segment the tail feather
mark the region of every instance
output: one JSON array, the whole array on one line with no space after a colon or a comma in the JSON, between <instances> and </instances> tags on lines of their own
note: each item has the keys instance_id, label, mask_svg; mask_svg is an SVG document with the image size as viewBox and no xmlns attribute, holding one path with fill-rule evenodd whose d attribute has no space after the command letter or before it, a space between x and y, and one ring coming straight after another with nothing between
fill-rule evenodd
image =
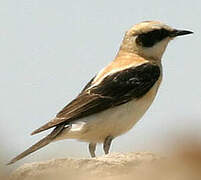
<instances>
[{"instance_id":1,"label":"tail feather","mask_svg":"<svg viewBox=\"0 0 201 180\"><path fill-rule=\"evenodd\" d=\"M8 165L12 164L28 155L32 153L49 144L57 135L61 133L61 132L64 128L65 125L60 125L56 127L49 135L45 137L35 144L33 145L29 148L11 160L7 165Z\"/></svg>"}]
</instances>

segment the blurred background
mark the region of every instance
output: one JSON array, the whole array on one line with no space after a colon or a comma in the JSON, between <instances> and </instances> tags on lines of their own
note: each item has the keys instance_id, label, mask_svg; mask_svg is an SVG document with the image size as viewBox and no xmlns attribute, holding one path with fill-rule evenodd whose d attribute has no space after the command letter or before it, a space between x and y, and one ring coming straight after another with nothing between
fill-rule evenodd
<instances>
[{"instance_id":1,"label":"blurred background","mask_svg":"<svg viewBox=\"0 0 201 180\"><path fill-rule=\"evenodd\" d=\"M8 172L25 163L61 157L89 157L88 144L69 140L53 143L13 165L8 167L4 165L9 160L23 151L48 133L46 132L31 137L30 133L48 121L80 92L83 87L99 70L110 62L116 55L125 32L134 24L147 20L158 20L176 28L195 31L193 35L178 38L169 44L162 61L164 71L163 80L157 96L153 104L145 115L130 132L114 140L111 150L113 152L147 151L163 153L168 149L168 142L179 144L185 143L186 135L190 135L194 141L201 142L201 57L200 49L201 35L201 14L200 10L201 2L193 0L189 1L175 0L174 2L157 0L153 1L140 1L126 0L122 1L108 0L95 1L89 0L66 1L34 0L0 0L0 7L0 88L0 138L0 156L1 162L0 166ZM97 155L103 155L102 148L98 147Z\"/></svg>"}]
</instances>

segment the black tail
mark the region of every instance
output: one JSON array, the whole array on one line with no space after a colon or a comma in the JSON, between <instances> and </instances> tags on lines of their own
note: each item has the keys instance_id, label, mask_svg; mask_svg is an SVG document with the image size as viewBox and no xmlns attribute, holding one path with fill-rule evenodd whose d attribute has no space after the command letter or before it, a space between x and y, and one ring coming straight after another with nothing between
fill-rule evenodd
<instances>
[{"instance_id":1,"label":"black tail","mask_svg":"<svg viewBox=\"0 0 201 180\"><path fill-rule=\"evenodd\" d=\"M16 157L11 160L7 165L8 165L12 164L28 155L47 145L59 134L60 134L62 130L63 130L65 125L60 125L56 127L49 135L42 139L38 142L20 154Z\"/></svg>"}]
</instances>

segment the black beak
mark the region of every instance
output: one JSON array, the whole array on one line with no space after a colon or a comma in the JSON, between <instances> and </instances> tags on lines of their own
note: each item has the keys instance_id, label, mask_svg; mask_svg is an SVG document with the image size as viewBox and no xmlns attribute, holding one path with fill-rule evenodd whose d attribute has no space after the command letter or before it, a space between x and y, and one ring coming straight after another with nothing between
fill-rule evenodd
<instances>
[{"instance_id":1,"label":"black beak","mask_svg":"<svg viewBox=\"0 0 201 180\"><path fill-rule=\"evenodd\" d=\"M169 35L171 37L175 37L185 35L194 33L191 31L184 30L180 30L174 29L176 30L171 31Z\"/></svg>"}]
</instances>

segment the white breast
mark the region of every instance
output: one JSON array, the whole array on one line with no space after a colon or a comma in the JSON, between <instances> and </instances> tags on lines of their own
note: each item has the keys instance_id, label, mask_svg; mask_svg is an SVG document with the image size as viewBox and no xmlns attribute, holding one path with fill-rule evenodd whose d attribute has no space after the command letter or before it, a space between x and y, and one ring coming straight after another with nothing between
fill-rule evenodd
<instances>
[{"instance_id":1,"label":"white breast","mask_svg":"<svg viewBox=\"0 0 201 180\"><path fill-rule=\"evenodd\" d=\"M72 127L63 131L63 133L55 140L66 139L72 139L77 139L81 141L92 142L103 142L106 137L110 135L111 136L115 137L120 135L126 132L132 128L138 120L142 117L149 107L153 101L157 92L160 83L160 79L151 89L147 94L137 100L135 99L119 106L114 107L99 113L77 120L72 123Z\"/></svg>"}]
</instances>

